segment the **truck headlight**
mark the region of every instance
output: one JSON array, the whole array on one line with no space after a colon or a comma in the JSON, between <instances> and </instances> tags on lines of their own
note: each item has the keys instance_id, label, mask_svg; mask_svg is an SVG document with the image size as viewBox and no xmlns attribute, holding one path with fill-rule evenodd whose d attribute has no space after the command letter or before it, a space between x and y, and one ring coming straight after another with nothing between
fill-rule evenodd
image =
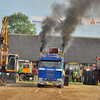
<instances>
[{"instance_id":1,"label":"truck headlight","mask_svg":"<svg viewBox=\"0 0 100 100\"><path fill-rule=\"evenodd\" d=\"M57 79L57 81L62 81L62 78L58 78L60 79Z\"/></svg>"},{"instance_id":2,"label":"truck headlight","mask_svg":"<svg viewBox=\"0 0 100 100\"><path fill-rule=\"evenodd\" d=\"M10 73L6 73L6 75L10 75Z\"/></svg>"}]
</instances>

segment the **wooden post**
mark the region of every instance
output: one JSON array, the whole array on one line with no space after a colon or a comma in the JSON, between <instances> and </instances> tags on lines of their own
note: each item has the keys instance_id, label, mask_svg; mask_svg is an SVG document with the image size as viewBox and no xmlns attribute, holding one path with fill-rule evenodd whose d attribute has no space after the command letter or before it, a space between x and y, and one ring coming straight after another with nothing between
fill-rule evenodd
<instances>
[{"instance_id":1,"label":"wooden post","mask_svg":"<svg viewBox=\"0 0 100 100\"><path fill-rule=\"evenodd\" d=\"M38 74L35 74L34 77L34 84L36 84L37 86Z\"/></svg>"}]
</instances>

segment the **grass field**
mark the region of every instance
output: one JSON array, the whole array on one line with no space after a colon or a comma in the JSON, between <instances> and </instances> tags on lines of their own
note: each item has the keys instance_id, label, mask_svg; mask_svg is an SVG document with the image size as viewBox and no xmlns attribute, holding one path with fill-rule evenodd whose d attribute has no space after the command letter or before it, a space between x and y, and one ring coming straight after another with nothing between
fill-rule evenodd
<instances>
[{"instance_id":1,"label":"grass field","mask_svg":"<svg viewBox=\"0 0 100 100\"><path fill-rule=\"evenodd\" d=\"M70 82L69 85L79 85L90 86L100 86L100 82L99 85L85 85L81 82L82 83L78 82Z\"/></svg>"},{"instance_id":2,"label":"grass field","mask_svg":"<svg viewBox=\"0 0 100 100\"><path fill-rule=\"evenodd\" d=\"M34 81L35 80L29 81L25 80L27 81L20 81L17 83L33 83Z\"/></svg>"}]
</instances>

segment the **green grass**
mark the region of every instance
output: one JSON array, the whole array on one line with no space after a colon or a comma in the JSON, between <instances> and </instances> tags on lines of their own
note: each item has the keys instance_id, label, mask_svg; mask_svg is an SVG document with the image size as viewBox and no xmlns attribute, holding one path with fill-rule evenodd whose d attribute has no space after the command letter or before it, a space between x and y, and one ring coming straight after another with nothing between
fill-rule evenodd
<instances>
[{"instance_id":1,"label":"green grass","mask_svg":"<svg viewBox=\"0 0 100 100\"><path fill-rule=\"evenodd\" d=\"M85 85L81 82L82 83L78 82L70 82L69 85L78 85L89 86L97 86L98 87L99 86L100 88L100 82L99 85Z\"/></svg>"},{"instance_id":2,"label":"green grass","mask_svg":"<svg viewBox=\"0 0 100 100\"><path fill-rule=\"evenodd\" d=\"M27 81L20 81L16 83L33 83L34 81L35 80L29 81L25 80Z\"/></svg>"}]
</instances>

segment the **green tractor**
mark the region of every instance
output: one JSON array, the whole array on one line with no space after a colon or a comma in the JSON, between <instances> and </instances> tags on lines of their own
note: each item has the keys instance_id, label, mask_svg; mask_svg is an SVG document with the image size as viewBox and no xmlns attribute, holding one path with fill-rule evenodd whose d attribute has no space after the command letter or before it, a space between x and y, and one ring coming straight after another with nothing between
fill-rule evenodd
<instances>
[{"instance_id":1,"label":"green tractor","mask_svg":"<svg viewBox=\"0 0 100 100\"><path fill-rule=\"evenodd\" d=\"M80 72L80 67L83 65L79 63L70 62L72 63L68 63L66 64L67 72L68 70L71 76L71 80L74 82L82 82L82 76Z\"/></svg>"},{"instance_id":2,"label":"green tractor","mask_svg":"<svg viewBox=\"0 0 100 100\"><path fill-rule=\"evenodd\" d=\"M27 62L29 61L24 60L20 60L19 63L19 80L22 81L28 80L32 80L34 75L32 72L32 67L31 63Z\"/></svg>"}]
</instances>

